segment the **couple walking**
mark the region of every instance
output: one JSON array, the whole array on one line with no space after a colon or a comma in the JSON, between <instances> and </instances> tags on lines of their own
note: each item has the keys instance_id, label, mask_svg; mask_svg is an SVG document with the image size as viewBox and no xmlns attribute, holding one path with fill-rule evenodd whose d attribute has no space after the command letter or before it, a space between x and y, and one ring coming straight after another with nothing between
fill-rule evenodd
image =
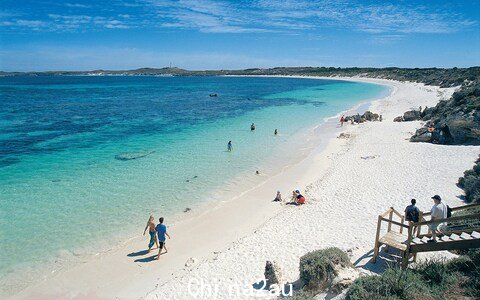
<instances>
[{"instance_id":1,"label":"couple walking","mask_svg":"<svg viewBox=\"0 0 480 300\"><path fill-rule=\"evenodd\" d=\"M170 236L167 232L167 227L163 223L165 218L161 217L159 219L159 224L155 225L153 216L150 216L144 231L143 235L145 235L147 228L149 229L150 241L148 247L148 252L150 252L154 244L156 244L159 250L157 260L159 260L161 253L162 249L165 248L165 253L169 252L168 251L165 244L167 236L170 240Z\"/></svg>"}]
</instances>

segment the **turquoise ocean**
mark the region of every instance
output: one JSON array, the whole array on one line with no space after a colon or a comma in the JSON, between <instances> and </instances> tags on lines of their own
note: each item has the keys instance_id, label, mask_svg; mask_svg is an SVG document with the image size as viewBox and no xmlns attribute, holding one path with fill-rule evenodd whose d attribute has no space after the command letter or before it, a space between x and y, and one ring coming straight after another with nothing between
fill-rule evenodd
<instances>
[{"instance_id":1,"label":"turquoise ocean","mask_svg":"<svg viewBox=\"0 0 480 300\"><path fill-rule=\"evenodd\" d=\"M4 291L39 278L39 266L53 269L82 260L91 255L119 245L123 241L141 233L150 213L167 217L181 214L188 207L194 210L211 201L224 201L229 196L258 184L259 177L254 175L256 169L265 174L277 174L283 166L293 162L314 145L313 128L325 120L357 104L386 96L389 88L373 84L332 80L259 77L165 77L143 76L19 76L15 77L0 77L0 279L0 288ZM233 152L226 151L229 139L233 145ZM250 132L251 122L256 123L256 131Z\"/></svg>"}]
</instances>

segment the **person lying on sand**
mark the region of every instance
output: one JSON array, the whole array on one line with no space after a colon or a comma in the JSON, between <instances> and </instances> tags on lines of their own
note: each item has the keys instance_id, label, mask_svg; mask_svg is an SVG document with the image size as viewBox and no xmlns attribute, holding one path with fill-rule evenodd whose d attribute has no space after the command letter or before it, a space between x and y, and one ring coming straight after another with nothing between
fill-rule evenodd
<instances>
[{"instance_id":1,"label":"person lying on sand","mask_svg":"<svg viewBox=\"0 0 480 300\"><path fill-rule=\"evenodd\" d=\"M165 244L166 240L166 237L171 238L169 234L167 232L167 227L163 224L164 220L163 216L159 218L159 223L156 227L155 229L158 235L159 247L159 251L157 259L158 261L160 258L161 252L164 247L165 249L165 253L168 253L168 251Z\"/></svg>"},{"instance_id":2,"label":"person lying on sand","mask_svg":"<svg viewBox=\"0 0 480 300\"><path fill-rule=\"evenodd\" d=\"M155 228L154 218L151 214L143 233L144 236L148 227L149 228L150 240L149 244L148 245L148 254L150 251L154 244L156 244L158 249L158 241L155 234L156 226Z\"/></svg>"}]
</instances>

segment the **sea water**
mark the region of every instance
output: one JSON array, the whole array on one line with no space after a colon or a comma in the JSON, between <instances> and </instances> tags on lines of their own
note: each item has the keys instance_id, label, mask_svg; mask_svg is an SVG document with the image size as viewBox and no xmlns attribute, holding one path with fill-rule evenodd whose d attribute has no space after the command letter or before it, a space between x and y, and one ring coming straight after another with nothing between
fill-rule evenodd
<instances>
[{"instance_id":1,"label":"sea water","mask_svg":"<svg viewBox=\"0 0 480 300\"><path fill-rule=\"evenodd\" d=\"M249 188L260 180L255 171L259 170L263 174L273 174L305 152L312 140L310 128L360 102L384 96L389 92L384 86L336 80L256 77L210 77L92 76L24 77L0 77L0 278L2 291L20 288L22 283L39 278L34 270L43 265L55 267L67 262L78 261L89 255L113 247L131 236L141 234L149 214L171 216L181 213L187 207L193 209L208 201L223 201L230 192ZM233 151L227 152L227 141L232 141ZM256 131L250 131L251 122L256 124Z\"/></svg>"}]
</instances>

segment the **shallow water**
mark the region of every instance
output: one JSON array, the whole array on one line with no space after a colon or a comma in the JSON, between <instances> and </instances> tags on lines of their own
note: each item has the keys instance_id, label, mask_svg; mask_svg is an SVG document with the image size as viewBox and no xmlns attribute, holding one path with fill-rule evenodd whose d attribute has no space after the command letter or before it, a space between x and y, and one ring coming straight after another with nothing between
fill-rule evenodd
<instances>
[{"instance_id":1,"label":"shallow water","mask_svg":"<svg viewBox=\"0 0 480 300\"><path fill-rule=\"evenodd\" d=\"M282 78L246 77L71 77L0 77L0 275L15 275L21 270L31 270L40 265L78 260L82 257L114 245L135 233L140 233L149 214L170 216L208 201L224 200L221 191L242 190L256 183L255 170L271 175L310 147L310 128L324 119L363 101L383 96L388 92L385 87L371 84L329 80ZM234 151L226 152L226 146L231 139ZM254 121L257 129L252 133L249 126ZM280 132L276 137L273 133L275 128ZM209 97L216 92L219 97Z\"/></svg>"}]
</instances>

